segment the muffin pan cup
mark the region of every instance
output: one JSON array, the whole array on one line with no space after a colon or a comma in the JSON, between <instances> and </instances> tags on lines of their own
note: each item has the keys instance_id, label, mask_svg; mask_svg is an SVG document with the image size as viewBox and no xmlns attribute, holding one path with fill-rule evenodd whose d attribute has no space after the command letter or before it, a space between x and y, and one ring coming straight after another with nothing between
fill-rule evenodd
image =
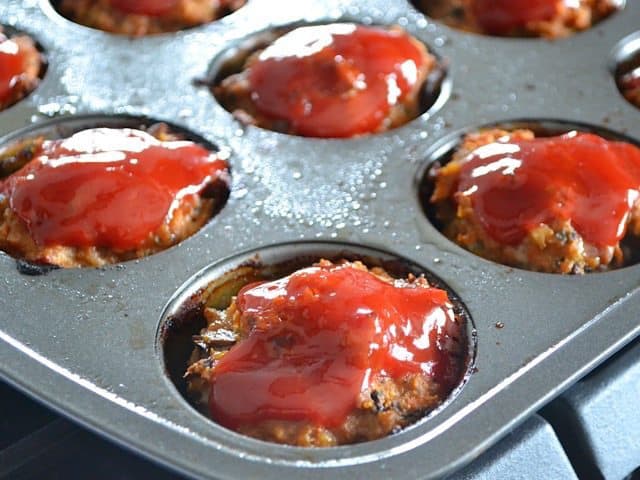
<instances>
[{"instance_id":1,"label":"muffin pan cup","mask_svg":"<svg viewBox=\"0 0 640 480\"><path fill-rule=\"evenodd\" d=\"M231 151L232 191L225 208L197 234L173 248L144 259L100 269L55 270L34 277L19 272L14 258L0 254L0 376L63 414L171 468L199 478L322 478L330 475L363 477L430 478L446 475L476 457L527 416L640 333L640 266L578 277L541 274L508 268L476 257L451 243L424 217L418 197L418 183L434 144L457 130L516 119L582 122L640 139L639 113L619 95L610 67L618 43L636 31L640 5L637 1L591 30L560 41L491 38L465 34L432 22L403 1L298 1L276 9L270 1L256 0L218 22L181 32L132 40L85 28L58 16L47 0L7 0L0 11L0 22L30 32L47 52L48 72L37 91L0 115L0 145L48 124L124 114L168 121ZM335 250L373 248L408 259L441 278L464 302L477 328L476 370L456 397L437 414L397 434L374 442L324 449L286 447L253 440L221 428L192 409L166 376L158 334L164 312L176 294L189 286L207 266L276 245L329 248L336 241ZM398 24L424 42L448 63L453 93L440 109L384 134L346 140L306 139L239 125L195 79L208 77L211 61L255 32L297 22L335 21L345 19L385 25Z\"/></svg>"}]
</instances>

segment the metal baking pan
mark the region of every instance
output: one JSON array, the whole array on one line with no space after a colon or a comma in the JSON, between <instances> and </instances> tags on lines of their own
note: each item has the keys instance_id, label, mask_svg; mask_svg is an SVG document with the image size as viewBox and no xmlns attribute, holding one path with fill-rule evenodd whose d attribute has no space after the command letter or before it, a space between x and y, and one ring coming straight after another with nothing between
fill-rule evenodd
<instances>
[{"instance_id":1,"label":"metal baking pan","mask_svg":"<svg viewBox=\"0 0 640 480\"><path fill-rule=\"evenodd\" d=\"M167 121L231 152L232 193L224 209L201 231L178 246L144 259L102 269L53 270L37 276L22 274L13 258L0 254L0 375L11 383L90 428L172 468L195 477L278 479L289 475L298 478L346 477L429 478L442 476L471 461L534 411L640 333L640 264L607 273L573 276L538 274L493 264L456 247L434 228L423 213L418 198L418 183L437 146L462 129L517 119L579 122L611 130L640 141L640 111L627 104L616 89L612 67L639 24L640 2L628 2L625 9L589 31L564 40L500 39L459 33L429 20L404 1L295 1L274 9L273 1L256 0L221 21L179 33L132 40L86 28L60 17L46 0L5 0L0 10L0 22L32 34L45 50L49 64L43 83L28 98L0 114L0 144L39 131L130 121L116 115L133 115L134 122ZM268 444L232 433L203 418L184 400L166 374L159 332L172 300L178 298L206 274L233 266L258 252L266 260L277 253L345 251L399 256L433 273L456 292L469 311L477 330L476 370L451 402L436 414L402 432L377 441L329 449L305 449ZM347 140L306 139L239 125L195 79L207 78L215 61L256 32L294 23L338 20L403 26L448 63L451 92L440 99L442 105L399 129L373 136Z\"/></svg>"}]
</instances>

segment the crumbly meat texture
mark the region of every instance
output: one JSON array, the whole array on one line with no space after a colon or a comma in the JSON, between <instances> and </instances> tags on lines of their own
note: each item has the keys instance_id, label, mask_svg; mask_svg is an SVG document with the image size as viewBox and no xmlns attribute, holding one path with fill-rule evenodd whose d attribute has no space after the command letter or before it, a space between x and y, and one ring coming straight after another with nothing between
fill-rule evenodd
<instances>
[{"instance_id":1,"label":"crumbly meat texture","mask_svg":"<svg viewBox=\"0 0 640 480\"><path fill-rule=\"evenodd\" d=\"M441 404L449 392L427 375L409 374L398 380L381 378L360 394L357 407L348 417L345 423L336 428L330 429L307 422L297 421L272 420L253 425L244 425L237 429L240 433L266 441L306 447L327 447L373 440L389 435L413 423ZM235 343L248 335L247 327L242 325L234 298L227 310L205 309L204 314L207 325L194 340L197 346L193 351L185 374L188 394L204 414L208 414L209 393L216 363ZM389 283L398 282L384 270L376 267L369 270L372 274ZM450 353L460 357L460 370L462 371L464 353L461 342L452 348ZM430 286L424 277L416 278L410 275L407 281L425 287ZM367 271L367 267L360 262L352 262L353 267ZM332 262L322 260L316 265L331 266Z\"/></svg>"},{"instance_id":2,"label":"crumbly meat texture","mask_svg":"<svg viewBox=\"0 0 640 480\"><path fill-rule=\"evenodd\" d=\"M23 73L17 80L13 86L9 97L0 101L0 111L5 109L14 104L25 97L37 87L40 81L40 75L43 70L44 64L44 60L42 55L38 50L35 43L29 36L23 35L20 35L9 38L18 45L20 50L25 53L24 69ZM1 27L0 28L0 34L4 33Z\"/></svg>"},{"instance_id":3,"label":"crumbly meat texture","mask_svg":"<svg viewBox=\"0 0 640 480\"><path fill-rule=\"evenodd\" d=\"M15 214L10 207L8 199L0 195L0 249L14 257L33 263L58 266L63 268L98 267L144 257L166 249L182 241L197 232L212 216L217 206L217 200L213 198L206 198L199 196L185 196L173 211L171 217L160 227L149 235L146 241L135 250L117 250L93 246L87 247L79 247L55 245L51 246L40 246L32 238L24 221ZM44 139L38 138L19 143L0 152L0 178L16 171L30 160ZM166 125L160 125L154 130L148 130L157 138L164 141L174 140L179 138L167 132Z\"/></svg>"},{"instance_id":4,"label":"crumbly meat texture","mask_svg":"<svg viewBox=\"0 0 640 480\"><path fill-rule=\"evenodd\" d=\"M183 201L174 211L171 219L150 235L138 249L121 251L107 248L96 247L48 246L40 246L31 237L25 224L9 207L7 199L0 199L0 249L15 257L34 263L53 265L65 268L90 267L98 267L144 257L169 248L194 234L211 218L215 204L213 200L193 197Z\"/></svg>"},{"instance_id":5,"label":"crumbly meat texture","mask_svg":"<svg viewBox=\"0 0 640 480\"><path fill-rule=\"evenodd\" d=\"M476 215L470 197L456 193L459 174L466 158L473 150L502 138L517 140L531 139L535 137L534 131L524 129L511 131L492 129L466 135L449 163L435 171L435 186L430 201L436 207L436 216L442 224L445 235L464 248L480 256L496 262L530 270L552 273L582 273L622 266L624 257L621 246L597 247L586 242L572 225L570 220L558 220L548 224L542 224L530 231L526 237L516 246L504 245L496 241L485 231ZM629 217L628 235L640 236L640 199L635 204Z\"/></svg>"},{"instance_id":6,"label":"crumbly meat texture","mask_svg":"<svg viewBox=\"0 0 640 480\"><path fill-rule=\"evenodd\" d=\"M549 39L562 38L587 29L608 16L619 8L619 3L615 0L579 0L578 8L561 7L557 15L550 20L544 21L530 22L524 27L508 33L507 36L526 37L541 37ZM420 4L423 11L428 15L454 28L480 34L486 34L478 24L472 12L471 5L472 0L421 0Z\"/></svg>"},{"instance_id":7,"label":"crumbly meat texture","mask_svg":"<svg viewBox=\"0 0 640 480\"><path fill-rule=\"evenodd\" d=\"M266 45L249 55L241 71L226 77L219 83L212 87L214 95L227 111L231 112L242 124L253 125L279 132L293 134L298 134L285 119L274 119L261 114L257 109L252 99L252 95L248 72L252 64L256 62ZM420 115L422 89L430 74L437 69L437 59L428 52L425 46L420 42L412 38L410 39L421 51L423 66L417 73L417 81L413 89L405 97L402 101L392 107L388 115L381 123L376 133L395 128L404 124Z\"/></svg>"},{"instance_id":8,"label":"crumbly meat texture","mask_svg":"<svg viewBox=\"0 0 640 480\"><path fill-rule=\"evenodd\" d=\"M238 9L245 4L247 0L179 0L174 8L165 15L159 16L151 16L126 13L112 7L109 0L60 0L59 9L61 13L76 22L91 27L113 33L135 36L172 32L210 22Z\"/></svg>"}]
</instances>

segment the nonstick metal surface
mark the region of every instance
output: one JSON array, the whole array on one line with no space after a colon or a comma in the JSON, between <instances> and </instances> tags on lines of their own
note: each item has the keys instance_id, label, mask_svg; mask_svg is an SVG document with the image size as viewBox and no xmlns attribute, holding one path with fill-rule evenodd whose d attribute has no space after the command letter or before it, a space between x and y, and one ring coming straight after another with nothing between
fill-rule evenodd
<instances>
[{"instance_id":1,"label":"nonstick metal surface","mask_svg":"<svg viewBox=\"0 0 640 480\"><path fill-rule=\"evenodd\" d=\"M0 22L31 34L44 48L49 62L41 87L24 100L0 114L0 144L42 132L48 134L101 124L119 126L165 120L231 152L232 192L227 205L203 230L179 245L154 256L101 269L53 270L44 275L26 276L9 255L0 254L0 375L68 416L172 468L195 477L280 479L287 475L309 479L335 475L339 477L434 478L450 472L479 455L523 419L640 333L640 264L605 273L571 276L540 274L510 268L483 260L451 243L425 218L418 197L418 183L437 145L462 129L514 120L579 122L606 128L640 141L640 112L622 99L612 75L614 64L640 23L640 3L635 2L592 29L564 40L502 39L466 34L432 22L405 1L250 1L244 8L217 22L174 34L132 39L85 28L58 15L47 0L5 0L0 7ZM159 329L172 301L207 275L219 273L258 253L264 261L296 254L346 251L399 256L430 271L452 288L467 307L477 329L476 370L456 397L435 415L402 432L377 441L328 449L303 449L260 442L225 430L200 415L183 399L165 373ZM209 78L218 58L257 32L294 23L338 20L402 26L448 63L451 92L444 91L441 106L402 127L382 134L347 140L306 139L239 125L195 79Z\"/></svg>"}]
</instances>

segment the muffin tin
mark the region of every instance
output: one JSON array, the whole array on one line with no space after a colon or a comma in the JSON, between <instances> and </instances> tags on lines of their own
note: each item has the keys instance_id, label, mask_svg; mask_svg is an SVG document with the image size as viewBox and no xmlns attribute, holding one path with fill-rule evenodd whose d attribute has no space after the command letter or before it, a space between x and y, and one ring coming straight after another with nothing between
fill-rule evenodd
<instances>
[{"instance_id":1,"label":"muffin tin","mask_svg":"<svg viewBox=\"0 0 640 480\"><path fill-rule=\"evenodd\" d=\"M31 33L44 48L50 65L37 91L0 114L0 145L42 129L73 128L105 122L116 126L128 114L134 122L167 121L231 152L232 192L226 206L205 228L176 247L144 259L100 269L53 270L38 276L19 272L15 259L0 254L0 374L8 381L83 424L167 466L193 476L212 478L322 478L328 475L364 477L431 478L446 475L476 457L527 416L640 333L640 265L582 277L541 274L512 269L480 259L451 243L424 217L418 196L418 185L436 144L465 128L520 119L581 122L640 139L639 113L618 93L612 71L621 42L636 31L640 5L635 1L591 30L560 41L491 38L462 33L432 22L404 1L298 1L276 8L267 0L251 0L245 7L217 22L178 33L131 39L86 28L60 17L46 0L7 0L0 11L0 23ZM351 446L323 449L286 447L253 440L228 431L205 419L189 406L166 375L160 331L172 303L212 271L223 270L257 254L267 262L275 247L278 252L305 253L346 252L399 256L433 273L450 287L467 307L478 332L474 371L459 393L440 411L412 427L384 439ZM451 93L440 100L444 104L404 126L382 134L347 140L306 139L239 125L197 80L209 77L215 60L256 32L296 23L339 20L403 26L448 63Z\"/></svg>"}]
</instances>

